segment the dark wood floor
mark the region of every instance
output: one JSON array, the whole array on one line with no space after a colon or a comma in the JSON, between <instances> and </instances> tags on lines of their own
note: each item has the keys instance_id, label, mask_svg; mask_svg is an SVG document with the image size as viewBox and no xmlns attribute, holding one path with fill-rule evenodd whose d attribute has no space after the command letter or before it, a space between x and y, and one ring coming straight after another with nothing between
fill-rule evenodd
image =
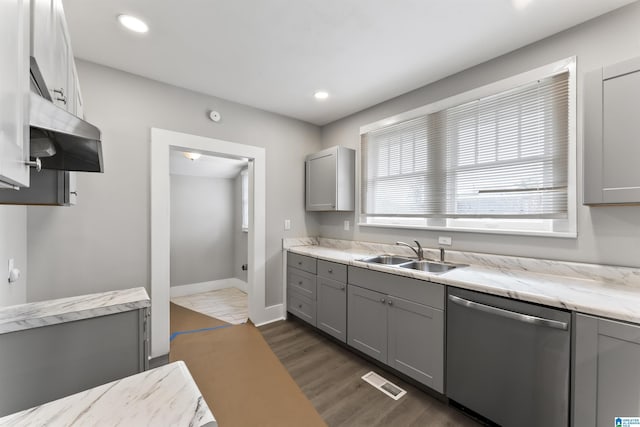
<instances>
[{"instance_id":1,"label":"dark wood floor","mask_svg":"<svg viewBox=\"0 0 640 427\"><path fill-rule=\"evenodd\" d=\"M328 425L332 427L347 426L351 427L360 426L372 427L377 426L437 426L476 426L480 425L457 410L453 408L385 371L339 345L297 320L285 320L262 326L259 330L276 355ZM407 391L406 395L397 402L363 381L361 377L371 369Z\"/></svg>"}]
</instances>

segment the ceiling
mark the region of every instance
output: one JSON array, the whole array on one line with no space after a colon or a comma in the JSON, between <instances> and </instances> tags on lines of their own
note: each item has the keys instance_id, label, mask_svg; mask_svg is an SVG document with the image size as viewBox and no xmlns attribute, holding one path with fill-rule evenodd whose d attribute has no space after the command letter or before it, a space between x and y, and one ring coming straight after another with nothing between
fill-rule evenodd
<instances>
[{"instance_id":1,"label":"ceiling","mask_svg":"<svg viewBox=\"0 0 640 427\"><path fill-rule=\"evenodd\" d=\"M248 160L233 159L206 155L202 155L198 160L192 160L188 159L184 156L184 152L176 150L170 150L170 174L175 175L192 176L197 177L231 179L236 177L241 170L247 166Z\"/></svg>"},{"instance_id":2,"label":"ceiling","mask_svg":"<svg viewBox=\"0 0 640 427\"><path fill-rule=\"evenodd\" d=\"M321 125L325 124L541 39L619 7L635 0L256 0L111 0L107 1L63 0L74 52L77 57L171 84ZM144 19L151 30L144 35L128 32L118 25L116 15L127 12ZM322 88L330 93L328 100L316 101L312 95Z\"/></svg>"}]
</instances>

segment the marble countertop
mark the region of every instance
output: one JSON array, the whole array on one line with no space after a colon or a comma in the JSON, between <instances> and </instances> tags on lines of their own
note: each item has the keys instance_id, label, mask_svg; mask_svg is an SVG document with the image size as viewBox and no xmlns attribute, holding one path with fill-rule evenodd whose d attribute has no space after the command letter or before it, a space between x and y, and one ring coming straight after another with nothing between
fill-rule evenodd
<instances>
[{"instance_id":1,"label":"marble countertop","mask_svg":"<svg viewBox=\"0 0 640 427\"><path fill-rule=\"evenodd\" d=\"M4 307L0 307L0 334L35 328L67 322L85 319L150 307L150 300L146 290L142 287L129 289L91 294Z\"/></svg>"},{"instance_id":2,"label":"marble countertop","mask_svg":"<svg viewBox=\"0 0 640 427\"><path fill-rule=\"evenodd\" d=\"M185 364L179 361L100 386L29 409L0 418L0 426L24 427L49 425L62 426L202 426L213 427L217 424Z\"/></svg>"},{"instance_id":3,"label":"marble countertop","mask_svg":"<svg viewBox=\"0 0 640 427\"><path fill-rule=\"evenodd\" d=\"M513 257L485 256L471 254L452 256L451 262L461 262L469 265L441 274L437 274L384 265L366 263L358 260L368 256L388 253L411 254L401 250L389 252L393 247L375 244L350 247L326 247L321 244L285 247L291 252L316 258L374 270L492 294L511 298L619 320L640 323L640 288L638 284L639 270L623 267L602 266L546 260L520 259ZM436 251L426 251L431 259L435 259Z\"/></svg>"}]
</instances>

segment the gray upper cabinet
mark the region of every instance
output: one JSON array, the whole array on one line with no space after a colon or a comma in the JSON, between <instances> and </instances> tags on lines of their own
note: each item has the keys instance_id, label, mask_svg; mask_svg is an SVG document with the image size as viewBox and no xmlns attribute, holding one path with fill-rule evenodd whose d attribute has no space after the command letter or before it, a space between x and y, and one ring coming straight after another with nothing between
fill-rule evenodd
<instances>
[{"instance_id":1,"label":"gray upper cabinet","mask_svg":"<svg viewBox=\"0 0 640 427\"><path fill-rule=\"evenodd\" d=\"M58 106L70 112L75 113L76 102L75 97L75 89L76 81L73 72L73 56L61 0L33 0L31 7L31 69L41 94Z\"/></svg>"},{"instance_id":2,"label":"gray upper cabinet","mask_svg":"<svg viewBox=\"0 0 640 427\"><path fill-rule=\"evenodd\" d=\"M25 162L29 160L29 126L28 122L29 70L28 50L29 46L29 0L15 0L0 3L0 71L0 187L22 187L29 186L29 169Z\"/></svg>"},{"instance_id":3,"label":"gray upper cabinet","mask_svg":"<svg viewBox=\"0 0 640 427\"><path fill-rule=\"evenodd\" d=\"M640 170L637 166L637 160L640 156L640 79L640 57L610 66L587 73L585 77L584 140L584 205L640 203Z\"/></svg>"},{"instance_id":4,"label":"gray upper cabinet","mask_svg":"<svg viewBox=\"0 0 640 427\"><path fill-rule=\"evenodd\" d=\"M306 169L306 211L353 211L355 206L355 150L340 146L335 146L306 157L305 165Z\"/></svg>"},{"instance_id":5,"label":"gray upper cabinet","mask_svg":"<svg viewBox=\"0 0 640 427\"><path fill-rule=\"evenodd\" d=\"M590 427L614 425L614 417L627 416L638 416L640 412L640 326L585 315L577 314L575 323L574 381L573 388L574 403L573 404L573 426Z\"/></svg>"}]
</instances>

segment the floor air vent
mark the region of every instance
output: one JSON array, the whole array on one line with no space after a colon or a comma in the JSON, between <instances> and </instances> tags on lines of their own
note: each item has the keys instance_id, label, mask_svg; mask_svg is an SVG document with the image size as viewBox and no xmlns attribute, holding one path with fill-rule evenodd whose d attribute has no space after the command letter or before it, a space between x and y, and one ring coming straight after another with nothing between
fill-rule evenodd
<instances>
[{"instance_id":1,"label":"floor air vent","mask_svg":"<svg viewBox=\"0 0 640 427\"><path fill-rule=\"evenodd\" d=\"M362 375L362 379L376 388L389 396L395 400L399 399L406 394L406 391L400 388L374 372L371 371L363 376Z\"/></svg>"}]
</instances>

